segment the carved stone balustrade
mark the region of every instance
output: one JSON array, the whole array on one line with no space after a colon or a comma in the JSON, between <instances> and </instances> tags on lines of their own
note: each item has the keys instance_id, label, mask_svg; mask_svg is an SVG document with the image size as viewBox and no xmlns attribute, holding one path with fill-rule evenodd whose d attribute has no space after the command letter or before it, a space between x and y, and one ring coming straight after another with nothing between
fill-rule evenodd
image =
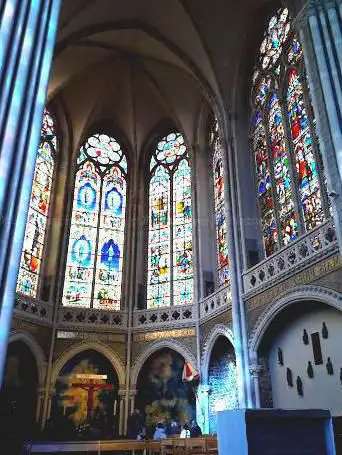
<instances>
[{"instance_id":1,"label":"carved stone balustrade","mask_svg":"<svg viewBox=\"0 0 342 455\"><path fill-rule=\"evenodd\" d=\"M15 300L14 307L14 311L13 315L23 319L26 319L49 325L51 324L52 320L53 309L53 305L50 303L31 298L17 293Z\"/></svg>"},{"instance_id":2,"label":"carved stone balustrade","mask_svg":"<svg viewBox=\"0 0 342 455\"><path fill-rule=\"evenodd\" d=\"M58 327L68 328L67 327L73 328L77 327L89 329L97 329L101 328L106 329L127 329L127 313L122 311L100 310L81 308L63 307L59 309L58 316Z\"/></svg>"},{"instance_id":3,"label":"carved stone balustrade","mask_svg":"<svg viewBox=\"0 0 342 455\"><path fill-rule=\"evenodd\" d=\"M249 295L257 293L271 286L280 280L285 278L324 258L329 256L334 252L338 251L338 244L335 229L332 221L329 220L280 250L272 255L243 274L244 292Z\"/></svg>"},{"instance_id":4,"label":"carved stone balustrade","mask_svg":"<svg viewBox=\"0 0 342 455\"><path fill-rule=\"evenodd\" d=\"M138 310L134 311L133 320L133 324L134 328L143 329L156 329L159 327L176 327L185 325L190 326L195 324L195 309L194 305L185 305L183 306L176 306L143 310Z\"/></svg>"},{"instance_id":5,"label":"carved stone balustrade","mask_svg":"<svg viewBox=\"0 0 342 455\"><path fill-rule=\"evenodd\" d=\"M229 284L222 287L207 297L200 301L200 321L201 323L213 317L214 317L231 308L231 293L230 286Z\"/></svg>"}]
</instances>

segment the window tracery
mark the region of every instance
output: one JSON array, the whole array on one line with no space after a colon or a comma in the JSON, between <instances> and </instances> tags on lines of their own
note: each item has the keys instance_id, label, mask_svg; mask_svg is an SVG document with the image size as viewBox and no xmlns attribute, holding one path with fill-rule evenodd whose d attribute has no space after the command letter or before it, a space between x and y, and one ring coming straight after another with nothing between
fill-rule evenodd
<instances>
[{"instance_id":1,"label":"window tracery","mask_svg":"<svg viewBox=\"0 0 342 455\"><path fill-rule=\"evenodd\" d=\"M147 291L147 308L153 308L162 306L181 305L192 303L193 297L193 267L192 244L192 211L191 188L191 171L188 153L183 136L179 133L172 132L159 141L150 161L149 204L148 266Z\"/></svg>"},{"instance_id":2,"label":"window tracery","mask_svg":"<svg viewBox=\"0 0 342 455\"><path fill-rule=\"evenodd\" d=\"M35 298L37 297L39 286L39 281L44 253L48 226L48 220L54 174L56 157L58 150L58 142L56 132L56 123L54 117L46 108L44 111L40 142L37 154L29 208L25 231L24 242L17 283L17 292Z\"/></svg>"},{"instance_id":3,"label":"window tracery","mask_svg":"<svg viewBox=\"0 0 342 455\"><path fill-rule=\"evenodd\" d=\"M74 190L74 194L63 296L62 305L116 310L120 310L124 251L126 207L127 172L127 159L119 143L116 139L105 134L95 134L90 136L80 150L77 160L77 169Z\"/></svg>"},{"instance_id":4,"label":"window tracery","mask_svg":"<svg viewBox=\"0 0 342 455\"><path fill-rule=\"evenodd\" d=\"M253 84L251 99L252 108L251 125L251 143L254 154L259 208L261 213L262 231L265 253L268 256L295 239L300 235L322 223L330 215L322 160L319 150L319 144L315 129L315 120L310 99L310 93L305 74L302 47L292 26L288 10L280 9L270 20L258 53L256 67L252 78Z\"/></svg>"}]
</instances>

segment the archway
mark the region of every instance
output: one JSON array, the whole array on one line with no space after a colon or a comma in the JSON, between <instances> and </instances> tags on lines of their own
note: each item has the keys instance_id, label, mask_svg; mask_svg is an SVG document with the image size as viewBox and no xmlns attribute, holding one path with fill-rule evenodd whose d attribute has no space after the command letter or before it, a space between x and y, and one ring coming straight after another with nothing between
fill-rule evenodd
<instances>
[{"instance_id":1,"label":"archway","mask_svg":"<svg viewBox=\"0 0 342 455\"><path fill-rule=\"evenodd\" d=\"M169 348L162 348L148 357L140 371L137 382L137 388L136 407L142 413L146 428L148 433L151 434L158 423L163 421L167 424L171 419L176 420L178 425L189 423L195 416L195 410L196 404L194 391L191 384L182 381L182 377L185 360L183 356L174 350Z\"/></svg>"},{"instance_id":2,"label":"archway","mask_svg":"<svg viewBox=\"0 0 342 455\"><path fill-rule=\"evenodd\" d=\"M342 321L342 312L322 302L308 300L306 301L295 301L281 310L271 321L264 332L258 348L259 361L263 366L263 380L261 386L261 406L272 405L276 408L308 409L317 408L329 409L333 417L342 417L341 379L342 367L342 356L340 340Z\"/></svg>"},{"instance_id":3,"label":"archway","mask_svg":"<svg viewBox=\"0 0 342 455\"><path fill-rule=\"evenodd\" d=\"M66 438L76 436L86 438L111 438L116 436L118 431L119 415L118 399L119 381L118 375L109 359L101 353L93 349L86 349L76 354L61 367L55 385L55 394L53 398L51 420L49 426L53 436Z\"/></svg>"},{"instance_id":4,"label":"archway","mask_svg":"<svg viewBox=\"0 0 342 455\"><path fill-rule=\"evenodd\" d=\"M15 440L31 437L34 430L37 406L37 391L39 383L39 378L36 359L30 348L22 341L18 340L10 343L8 347L3 385L0 394L0 432L3 438L12 438Z\"/></svg>"},{"instance_id":5,"label":"archway","mask_svg":"<svg viewBox=\"0 0 342 455\"><path fill-rule=\"evenodd\" d=\"M216 433L216 417L218 411L228 409L234 409L238 407L237 375L236 370L236 359L234 347L230 341L223 335L219 335L216 340L211 350L208 371L208 384L210 388L209 401L209 430L211 434Z\"/></svg>"}]
</instances>

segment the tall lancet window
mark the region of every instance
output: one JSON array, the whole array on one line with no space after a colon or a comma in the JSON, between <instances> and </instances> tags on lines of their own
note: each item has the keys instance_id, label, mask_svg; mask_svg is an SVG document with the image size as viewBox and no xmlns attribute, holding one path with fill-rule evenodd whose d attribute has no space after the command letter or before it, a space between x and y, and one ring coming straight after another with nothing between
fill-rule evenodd
<instances>
[{"instance_id":1,"label":"tall lancet window","mask_svg":"<svg viewBox=\"0 0 342 455\"><path fill-rule=\"evenodd\" d=\"M221 285L228 283L230 278L227 236L227 229L224 192L225 185L224 181L223 162L223 149L219 134L218 123L216 119L215 119L212 126L209 139L210 141L213 178L214 190L214 209L215 217L216 237L217 259L217 264L218 284Z\"/></svg>"},{"instance_id":2,"label":"tall lancet window","mask_svg":"<svg viewBox=\"0 0 342 455\"><path fill-rule=\"evenodd\" d=\"M150 165L149 200L148 271L147 294L147 308L175 305L182 305L192 303L193 299L193 266L192 243L192 225L191 172L188 153L183 136L178 133L170 133L159 142L151 158Z\"/></svg>"},{"instance_id":3,"label":"tall lancet window","mask_svg":"<svg viewBox=\"0 0 342 455\"><path fill-rule=\"evenodd\" d=\"M43 117L43 124L41 130L41 138L36 160L32 189L24 239L23 249L17 283L17 292L36 298L38 293L41 269L46 241L46 237L48 226L48 219L55 165L56 155L58 151L58 143L56 135L56 125L55 120L49 111L45 109Z\"/></svg>"},{"instance_id":4,"label":"tall lancet window","mask_svg":"<svg viewBox=\"0 0 342 455\"><path fill-rule=\"evenodd\" d=\"M121 296L125 235L126 199L127 175L127 160L118 141L105 134L93 134L81 148L77 160L77 170L74 189L74 194L63 296L63 305L93 308L119 310L121 302Z\"/></svg>"},{"instance_id":5,"label":"tall lancet window","mask_svg":"<svg viewBox=\"0 0 342 455\"><path fill-rule=\"evenodd\" d=\"M255 160L258 201L261 214L264 246L266 257L306 232L316 227L330 216L329 205L327 197L323 165L320 153L318 140L315 129L315 122L306 75L302 49L292 25L287 9L280 9L270 20L257 56L251 99L252 110L251 123L251 139Z\"/></svg>"}]
</instances>

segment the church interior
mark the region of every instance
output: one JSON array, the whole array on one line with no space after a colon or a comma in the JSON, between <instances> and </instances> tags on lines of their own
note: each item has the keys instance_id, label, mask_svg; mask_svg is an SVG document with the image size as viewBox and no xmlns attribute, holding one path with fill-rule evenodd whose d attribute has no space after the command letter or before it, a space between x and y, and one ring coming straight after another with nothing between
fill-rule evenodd
<instances>
[{"instance_id":1,"label":"church interior","mask_svg":"<svg viewBox=\"0 0 342 455\"><path fill-rule=\"evenodd\" d=\"M0 7L0 438L21 445L26 441L115 440L136 439L143 430L145 438L152 438L157 425L181 428L196 424L203 435L220 436L218 415L225 411L326 410L332 426L337 454L342 452L342 256L342 0L143 0L4 0Z\"/></svg>"}]
</instances>

